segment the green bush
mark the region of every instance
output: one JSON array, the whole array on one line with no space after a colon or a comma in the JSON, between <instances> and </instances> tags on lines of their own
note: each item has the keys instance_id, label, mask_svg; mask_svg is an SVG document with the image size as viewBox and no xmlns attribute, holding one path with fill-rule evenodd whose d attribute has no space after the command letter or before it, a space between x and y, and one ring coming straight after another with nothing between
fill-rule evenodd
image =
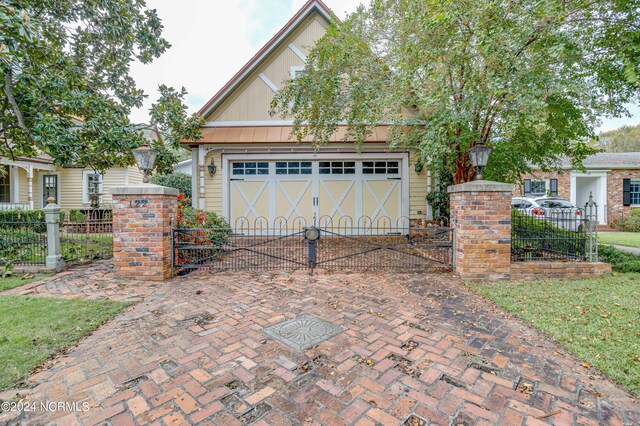
<instances>
[{"instance_id":1,"label":"green bush","mask_svg":"<svg viewBox=\"0 0 640 426\"><path fill-rule=\"evenodd\" d=\"M581 232L565 229L554 225L550 220L539 220L514 209L512 213L512 245L511 254L519 259L527 258L544 260L555 255L577 259L586 257L590 237Z\"/></svg>"},{"instance_id":2,"label":"green bush","mask_svg":"<svg viewBox=\"0 0 640 426\"><path fill-rule=\"evenodd\" d=\"M611 222L611 226L617 230L625 232L640 232L640 215L632 212L640 211L640 209L636 210L631 210L632 213L629 216L623 217L616 219Z\"/></svg>"},{"instance_id":3,"label":"green bush","mask_svg":"<svg viewBox=\"0 0 640 426\"><path fill-rule=\"evenodd\" d=\"M172 188L178 189L180 193L190 198L192 195L192 177L184 173L175 172L170 174L153 176L151 179L151 183Z\"/></svg>"},{"instance_id":4,"label":"green bush","mask_svg":"<svg viewBox=\"0 0 640 426\"><path fill-rule=\"evenodd\" d=\"M631 217L640 217L640 208L635 208L630 210L629 215Z\"/></svg>"},{"instance_id":5,"label":"green bush","mask_svg":"<svg viewBox=\"0 0 640 426\"><path fill-rule=\"evenodd\" d=\"M604 245L600 245L598 249L599 260L603 262L610 263L614 272L622 272L620 273L631 272L640 273L640 256L623 252L611 246Z\"/></svg>"},{"instance_id":6,"label":"green bush","mask_svg":"<svg viewBox=\"0 0 640 426\"><path fill-rule=\"evenodd\" d=\"M86 211L84 211L77 209L73 209L69 211L69 221L72 222L86 222Z\"/></svg>"}]
</instances>

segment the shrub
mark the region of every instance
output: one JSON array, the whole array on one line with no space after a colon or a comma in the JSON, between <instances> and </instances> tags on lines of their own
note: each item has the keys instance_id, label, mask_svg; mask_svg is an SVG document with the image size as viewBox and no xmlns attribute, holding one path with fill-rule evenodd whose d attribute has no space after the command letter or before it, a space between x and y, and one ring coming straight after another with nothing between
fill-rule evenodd
<instances>
[{"instance_id":1,"label":"shrub","mask_svg":"<svg viewBox=\"0 0 640 426\"><path fill-rule=\"evenodd\" d=\"M177 189L179 192L189 198L192 196L192 177L184 173L175 172L169 174L152 176L151 182L155 184L173 188Z\"/></svg>"},{"instance_id":2,"label":"shrub","mask_svg":"<svg viewBox=\"0 0 640 426\"><path fill-rule=\"evenodd\" d=\"M617 230L625 232L640 232L640 216L637 214L632 214L628 216L616 219L611 222L611 226ZM637 210L632 210L633 212Z\"/></svg>"},{"instance_id":3,"label":"shrub","mask_svg":"<svg viewBox=\"0 0 640 426\"><path fill-rule=\"evenodd\" d=\"M633 272L640 273L640 256L623 252L611 246L600 245L598 249L599 260L603 262L610 263L614 272Z\"/></svg>"},{"instance_id":4,"label":"shrub","mask_svg":"<svg viewBox=\"0 0 640 426\"><path fill-rule=\"evenodd\" d=\"M195 231L184 231L178 233L179 244L185 244L191 246L202 246L202 249L189 249L181 250L179 254L179 263L203 264L213 260L217 260L221 258L223 254L221 246L228 242L231 234L231 228L225 219L212 212L206 212L192 208L189 204L189 199L181 193L178 198L178 204L177 227L184 230L191 229Z\"/></svg>"},{"instance_id":5,"label":"shrub","mask_svg":"<svg viewBox=\"0 0 640 426\"><path fill-rule=\"evenodd\" d=\"M86 216L87 218L86 212L78 209L73 209L69 211L69 221L72 222L86 222Z\"/></svg>"},{"instance_id":6,"label":"shrub","mask_svg":"<svg viewBox=\"0 0 640 426\"><path fill-rule=\"evenodd\" d=\"M633 208L635 209L631 209L629 213L629 216L634 217L640 217L640 208Z\"/></svg>"},{"instance_id":7,"label":"shrub","mask_svg":"<svg viewBox=\"0 0 640 426\"><path fill-rule=\"evenodd\" d=\"M544 260L545 258L559 256L563 258L571 258L578 259L586 257L589 239L590 237L584 233L566 229L556 226L553 222L546 220L538 220L520 211L513 209L512 214L512 255L520 259L527 258Z\"/></svg>"}]
</instances>

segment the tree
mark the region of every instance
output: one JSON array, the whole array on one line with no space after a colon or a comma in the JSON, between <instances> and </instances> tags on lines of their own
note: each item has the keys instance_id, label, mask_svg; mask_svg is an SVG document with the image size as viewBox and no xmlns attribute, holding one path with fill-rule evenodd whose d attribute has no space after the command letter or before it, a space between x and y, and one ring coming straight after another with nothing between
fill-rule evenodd
<instances>
[{"instance_id":1,"label":"tree","mask_svg":"<svg viewBox=\"0 0 640 426\"><path fill-rule=\"evenodd\" d=\"M299 142L309 135L316 145L328 140L340 123L346 122L349 135L361 145L376 123L390 123L391 146L418 146L424 162L443 161L457 183L472 180L474 175L466 150L477 144L489 144L494 148L485 175L490 178L515 181L535 163L548 171L566 156L579 168L583 158L595 152L588 143L594 135L593 126L597 116L623 114L625 103L639 98L640 0L373 0L369 7L362 6L342 23L334 23L309 54L305 72L282 89L272 103L273 113L294 117L293 131Z\"/></svg>"},{"instance_id":2,"label":"tree","mask_svg":"<svg viewBox=\"0 0 640 426\"><path fill-rule=\"evenodd\" d=\"M616 130L600 133L599 139L596 143L597 147L607 152L636 152L640 151L640 125L636 125L634 126L624 126Z\"/></svg>"},{"instance_id":3,"label":"tree","mask_svg":"<svg viewBox=\"0 0 640 426\"><path fill-rule=\"evenodd\" d=\"M143 0L86 1L80 0L0 0L0 69L2 86L0 100L0 154L11 158L36 156L41 153L49 154L59 166L91 167L102 172L111 167L129 165L134 163L130 150L143 142L143 129L128 120L131 109L142 105L145 94L138 88L129 74L130 64L135 60L147 63L160 56L170 45L161 35L163 26L155 11L147 9ZM188 116L183 101L186 91L160 86L160 100L151 107L151 126L163 132L170 146L176 146L181 137L198 139L201 119L198 115ZM165 163L159 163L161 168L171 161L171 153L164 145L156 144Z\"/></svg>"}]
</instances>

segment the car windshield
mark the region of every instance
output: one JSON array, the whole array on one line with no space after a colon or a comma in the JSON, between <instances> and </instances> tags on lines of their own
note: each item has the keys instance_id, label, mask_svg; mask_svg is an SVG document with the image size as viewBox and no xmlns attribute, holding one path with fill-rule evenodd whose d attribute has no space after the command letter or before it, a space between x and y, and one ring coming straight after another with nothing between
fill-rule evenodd
<instances>
[{"instance_id":1,"label":"car windshield","mask_svg":"<svg viewBox=\"0 0 640 426\"><path fill-rule=\"evenodd\" d=\"M567 201L563 200L537 200L538 204L542 207L547 208L576 208L574 205Z\"/></svg>"}]
</instances>

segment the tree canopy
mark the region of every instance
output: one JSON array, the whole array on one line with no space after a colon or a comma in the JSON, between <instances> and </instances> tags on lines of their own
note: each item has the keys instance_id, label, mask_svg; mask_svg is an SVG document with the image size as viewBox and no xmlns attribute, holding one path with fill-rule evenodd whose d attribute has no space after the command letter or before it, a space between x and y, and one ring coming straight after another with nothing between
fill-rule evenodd
<instances>
[{"instance_id":1,"label":"tree canopy","mask_svg":"<svg viewBox=\"0 0 640 426\"><path fill-rule=\"evenodd\" d=\"M597 142L596 141L596 146L606 152L636 152L640 151L640 125L636 125L634 126L624 126L618 129L601 133Z\"/></svg>"},{"instance_id":2,"label":"tree canopy","mask_svg":"<svg viewBox=\"0 0 640 426\"><path fill-rule=\"evenodd\" d=\"M11 158L36 156L42 153L51 156L56 164L66 167L91 167L101 172L111 167L134 164L130 150L143 142L143 129L128 119L132 108L141 107L146 95L138 88L129 73L131 63L136 60L146 64L159 57L170 45L162 36L162 24L155 10L148 9L143 0L88 1L80 0L0 0L0 70L2 87L0 101L0 154ZM160 86L160 99L150 108L151 128L158 128L169 145L176 146L181 138L198 139L201 119L198 115L188 115L183 101L186 91ZM165 170L174 157L164 145L155 143L160 152L158 167Z\"/></svg>"},{"instance_id":3,"label":"tree canopy","mask_svg":"<svg viewBox=\"0 0 640 426\"><path fill-rule=\"evenodd\" d=\"M451 172L456 183L472 180L474 176L466 150L477 144L488 144L494 148L485 175L489 178L514 181L534 163L550 170L566 156L579 168L583 158L596 151L590 145L597 117L623 115L625 103L636 101L640 92L640 0L373 0L368 7L362 6L342 23L334 23L310 52L305 71L281 90L272 103L273 113L294 117L294 134L299 141L310 135L317 145L329 140L339 124L347 123L349 133L360 145L378 122L390 124L392 146L418 147L425 162L440 163Z\"/></svg>"}]
</instances>

